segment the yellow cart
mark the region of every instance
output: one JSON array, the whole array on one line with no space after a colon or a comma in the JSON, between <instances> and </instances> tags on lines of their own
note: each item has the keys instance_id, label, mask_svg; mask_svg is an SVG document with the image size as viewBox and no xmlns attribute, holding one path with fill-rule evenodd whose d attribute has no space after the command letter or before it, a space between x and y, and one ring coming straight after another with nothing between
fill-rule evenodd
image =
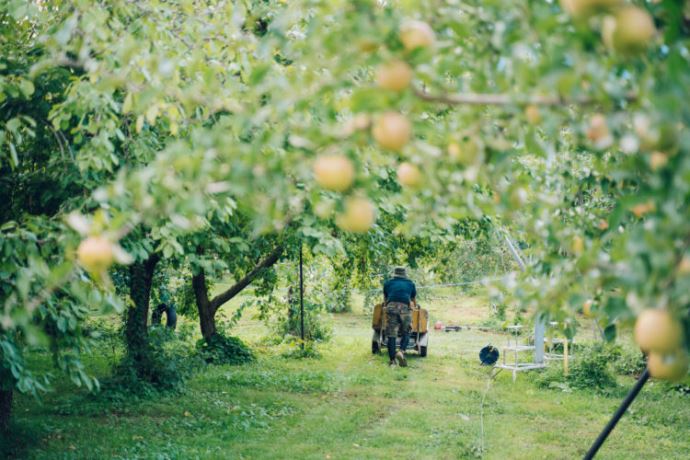
<instances>
[{"instance_id":1,"label":"yellow cart","mask_svg":"<svg viewBox=\"0 0 690 460\"><path fill-rule=\"evenodd\" d=\"M429 320L428 310L421 308L417 305L412 312L412 321L410 334L410 338L407 349L409 350L413 349L417 351L422 358L427 356L429 336L428 338ZM379 354L383 348L387 346L387 339L385 332L386 318L383 309L383 303L378 303L374 308L372 323L373 332L372 345L372 354ZM401 337L399 332L395 346L400 347Z\"/></svg>"}]
</instances>

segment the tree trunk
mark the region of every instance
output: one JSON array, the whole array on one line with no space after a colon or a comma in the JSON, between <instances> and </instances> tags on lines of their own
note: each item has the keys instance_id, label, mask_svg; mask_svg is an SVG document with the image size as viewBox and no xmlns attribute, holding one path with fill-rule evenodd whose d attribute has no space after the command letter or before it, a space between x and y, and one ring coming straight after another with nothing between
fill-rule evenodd
<instances>
[{"instance_id":1,"label":"tree trunk","mask_svg":"<svg viewBox=\"0 0 690 460\"><path fill-rule=\"evenodd\" d=\"M11 387L8 389L0 389L0 432L6 432L9 428L13 396L13 388Z\"/></svg>"},{"instance_id":2,"label":"tree trunk","mask_svg":"<svg viewBox=\"0 0 690 460\"><path fill-rule=\"evenodd\" d=\"M200 268L198 273L193 275L192 280L192 285L199 315L201 332L203 337L206 341L215 334L217 333L217 329L215 319L215 314L220 307L233 298L249 285L256 278L261 274L263 270L270 267L278 261L283 251L282 246L278 246L255 266L247 275L225 291L219 294L212 299L209 299L208 290L205 277L205 272ZM197 253L202 255L203 249L197 247Z\"/></svg>"},{"instance_id":3,"label":"tree trunk","mask_svg":"<svg viewBox=\"0 0 690 460\"><path fill-rule=\"evenodd\" d=\"M205 277L205 272L201 268L198 274L193 275L192 284L199 315L201 331L203 338L207 341L216 333L215 314L208 297L208 292Z\"/></svg>"},{"instance_id":4,"label":"tree trunk","mask_svg":"<svg viewBox=\"0 0 690 460\"><path fill-rule=\"evenodd\" d=\"M138 370L146 366L148 353L147 328L150 295L155 268L160 258L157 254L151 254L147 260L133 263L130 267L130 278L129 282L130 296L134 305L127 309L125 327L125 340L128 355L135 361Z\"/></svg>"}]
</instances>

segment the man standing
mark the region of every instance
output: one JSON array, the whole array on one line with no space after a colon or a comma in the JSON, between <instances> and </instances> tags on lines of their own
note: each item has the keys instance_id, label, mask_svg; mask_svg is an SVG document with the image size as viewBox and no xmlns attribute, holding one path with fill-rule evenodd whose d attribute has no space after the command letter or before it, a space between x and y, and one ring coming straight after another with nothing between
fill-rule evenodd
<instances>
[{"instance_id":1,"label":"man standing","mask_svg":"<svg viewBox=\"0 0 690 460\"><path fill-rule=\"evenodd\" d=\"M396 360L400 366L405 367L407 364L404 352L408 346L410 329L412 320L412 316L411 303L416 301L416 289L415 285L407 276L405 267L396 267L393 273L393 277L385 283L383 288L386 319L386 331L388 352L391 366L395 366ZM396 352L396 341L399 329L401 334L401 338L400 351Z\"/></svg>"}]
</instances>

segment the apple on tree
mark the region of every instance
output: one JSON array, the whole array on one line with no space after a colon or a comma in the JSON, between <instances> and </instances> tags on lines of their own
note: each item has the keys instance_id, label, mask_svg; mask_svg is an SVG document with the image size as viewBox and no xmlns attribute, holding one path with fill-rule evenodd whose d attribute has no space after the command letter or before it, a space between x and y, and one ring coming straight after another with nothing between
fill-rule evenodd
<instances>
[{"instance_id":1,"label":"apple on tree","mask_svg":"<svg viewBox=\"0 0 690 460\"><path fill-rule=\"evenodd\" d=\"M603 114L597 113L590 118L588 127L586 131L586 136L596 148L600 149L608 147L613 142L608 126L606 118Z\"/></svg>"},{"instance_id":2,"label":"apple on tree","mask_svg":"<svg viewBox=\"0 0 690 460\"><path fill-rule=\"evenodd\" d=\"M422 181L422 175L418 167L412 163L406 162L402 162L398 167L397 172L397 176L399 183L405 187L413 188L417 188L421 185Z\"/></svg>"},{"instance_id":3,"label":"apple on tree","mask_svg":"<svg viewBox=\"0 0 690 460\"><path fill-rule=\"evenodd\" d=\"M673 381L678 381L685 377L688 373L689 359L686 349L679 348L673 352L665 354L654 352L649 352L647 364L650 375L655 378Z\"/></svg>"},{"instance_id":4,"label":"apple on tree","mask_svg":"<svg viewBox=\"0 0 690 460\"><path fill-rule=\"evenodd\" d=\"M593 304L593 300L591 299L587 299L583 304L583 315L587 318L591 318L593 317L592 308Z\"/></svg>"},{"instance_id":5,"label":"apple on tree","mask_svg":"<svg viewBox=\"0 0 690 460\"><path fill-rule=\"evenodd\" d=\"M435 41L435 35L433 30L427 23L416 20L409 20L402 24L400 31L400 39L406 51L412 51L418 48L424 48L432 46Z\"/></svg>"},{"instance_id":6,"label":"apple on tree","mask_svg":"<svg viewBox=\"0 0 690 460\"><path fill-rule=\"evenodd\" d=\"M459 142L451 142L448 146L448 154L452 160L457 162L466 167L479 164L483 157L483 148L474 137L469 137Z\"/></svg>"},{"instance_id":7,"label":"apple on tree","mask_svg":"<svg viewBox=\"0 0 690 460\"><path fill-rule=\"evenodd\" d=\"M113 246L111 242L102 236L90 236L82 241L79 245L77 251L77 258L81 266L91 273L101 273L112 265L114 258Z\"/></svg>"},{"instance_id":8,"label":"apple on tree","mask_svg":"<svg viewBox=\"0 0 690 460\"><path fill-rule=\"evenodd\" d=\"M401 150L410 140L412 132L411 124L405 116L396 112L387 112L376 119L372 129L372 134L377 143L384 148L395 151Z\"/></svg>"},{"instance_id":9,"label":"apple on tree","mask_svg":"<svg viewBox=\"0 0 690 460\"><path fill-rule=\"evenodd\" d=\"M635 325L634 334L634 338L639 347L645 352L668 353L674 352L680 348L683 342L683 333L681 325L667 310L650 308L643 311L638 317Z\"/></svg>"},{"instance_id":10,"label":"apple on tree","mask_svg":"<svg viewBox=\"0 0 690 460\"><path fill-rule=\"evenodd\" d=\"M314 164L314 173L316 182L325 189L341 192L345 191L352 185L355 175L355 169L350 159L343 155L339 154L326 154L318 157Z\"/></svg>"},{"instance_id":11,"label":"apple on tree","mask_svg":"<svg viewBox=\"0 0 690 460\"><path fill-rule=\"evenodd\" d=\"M378 86L383 89L394 91L401 91L409 87L413 76L412 68L405 62L400 60L396 60L383 64L377 68L375 79Z\"/></svg>"},{"instance_id":12,"label":"apple on tree","mask_svg":"<svg viewBox=\"0 0 690 460\"><path fill-rule=\"evenodd\" d=\"M686 275L690 274L690 256L686 255L684 255L681 259L678 265L677 270L680 275Z\"/></svg>"},{"instance_id":13,"label":"apple on tree","mask_svg":"<svg viewBox=\"0 0 690 460\"><path fill-rule=\"evenodd\" d=\"M533 125L540 123L541 119L541 115L539 110L537 106L533 105L528 105L525 109L525 115L529 123Z\"/></svg>"},{"instance_id":14,"label":"apple on tree","mask_svg":"<svg viewBox=\"0 0 690 460\"><path fill-rule=\"evenodd\" d=\"M624 53L635 53L640 52L647 48L656 33L656 29L651 15L644 9L634 6L626 6L618 11L615 16L615 24L611 36L611 42L615 50Z\"/></svg>"},{"instance_id":15,"label":"apple on tree","mask_svg":"<svg viewBox=\"0 0 690 460\"><path fill-rule=\"evenodd\" d=\"M373 225L376 218L376 213L374 205L366 198L360 197L350 197L345 202L344 211L336 216L336 223L342 230L358 233L366 233Z\"/></svg>"}]
</instances>

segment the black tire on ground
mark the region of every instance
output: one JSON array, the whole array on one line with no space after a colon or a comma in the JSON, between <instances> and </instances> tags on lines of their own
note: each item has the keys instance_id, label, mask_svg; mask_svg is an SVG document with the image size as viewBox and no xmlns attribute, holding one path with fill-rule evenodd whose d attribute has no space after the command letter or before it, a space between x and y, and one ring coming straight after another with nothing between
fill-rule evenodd
<instances>
[{"instance_id":1,"label":"black tire on ground","mask_svg":"<svg viewBox=\"0 0 690 460\"><path fill-rule=\"evenodd\" d=\"M380 352L380 346L379 342L375 341L372 341L372 354L379 354Z\"/></svg>"},{"instance_id":2,"label":"black tire on ground","mask_svg":"<svg viewBox=\"0 0 690 460\"><path fill-rule=\"evenodd\" d=\"M426 357L427 355L427 346L420 346L420 357Z\"/></svg>"}]
</instances>

